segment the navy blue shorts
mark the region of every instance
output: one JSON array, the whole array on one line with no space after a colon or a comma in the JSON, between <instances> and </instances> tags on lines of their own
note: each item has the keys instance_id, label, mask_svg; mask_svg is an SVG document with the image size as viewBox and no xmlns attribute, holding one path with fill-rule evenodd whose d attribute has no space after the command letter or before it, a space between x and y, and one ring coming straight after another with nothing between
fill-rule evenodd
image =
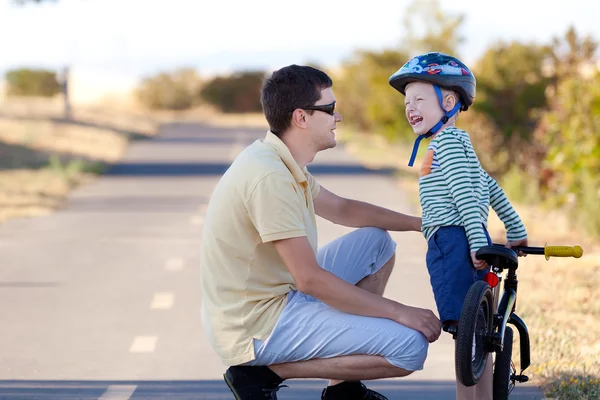
<instances>
[{"instance_id":1,"label":"navy blue shorts","mask_svg":"<svg viewBox=\"0 0 600 400\"><path fill-rule=\"evenodd\" d=\"M426 261L434 296L440 319L444 323L450 321L458 321L467 292L473 283L484 278L489 269L483 270L476 270L471 262L470 250L464 227L460 226L447 226L439 228L429 240ZM485 231L489 244L492 243L489 234Z\"/></svg>"}]
</instances>

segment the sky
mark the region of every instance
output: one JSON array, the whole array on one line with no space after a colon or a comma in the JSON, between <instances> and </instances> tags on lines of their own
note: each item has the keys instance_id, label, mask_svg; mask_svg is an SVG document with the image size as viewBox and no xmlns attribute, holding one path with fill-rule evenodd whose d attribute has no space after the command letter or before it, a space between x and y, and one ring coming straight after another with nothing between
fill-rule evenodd
<instances>
[{"instance_id":1,"label":"sky","mask_svg":"<svg viewBox=\"0 0 600 400\"><path fill-rule=\"evenodd\" d=\"M136 79L159 72L185 66L197 68L202 76L246 68L274 69L288 64L314 62L333 68L359 49L380 49L397 46L404 36L403 19L410 0L371 0L352 3L348 0L305 0L301 2L266 0L60 0L40 5L15 6L13 0L0 0L0 73L10 68L24 66L56 68L69 64L79 71L109 77L115 81ZM512 40L546 42L553 36L562 36L570 25L574 25L580 34L590 34L600 41L600 5L589 0L550 1L534 0L506 0L499 2L468 0L440 0L442 9L449 13L462 13L466 17L462 31L468 40L460 50L464 61L471 62L481 56L487 47L498 40Z\"/></svg>"}]
</instances>

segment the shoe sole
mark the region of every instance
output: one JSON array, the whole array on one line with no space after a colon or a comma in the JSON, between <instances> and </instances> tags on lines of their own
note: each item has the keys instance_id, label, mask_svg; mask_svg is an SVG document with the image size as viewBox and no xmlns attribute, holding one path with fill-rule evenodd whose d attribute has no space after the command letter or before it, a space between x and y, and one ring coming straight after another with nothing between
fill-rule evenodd
<instances>
[{"instance_id":1,"label":"shoe sole","mask_svg":"<svg viewBox=\"0 0 600 400\"><path fill-rule=\"evenodd\" d=\"M233 385L229 380L227 376L227 374L223 374L224 379L227 385L233 394L235 398L235 400L242 400L236 392L233 387Z\"/></svg>"}]
</instances>

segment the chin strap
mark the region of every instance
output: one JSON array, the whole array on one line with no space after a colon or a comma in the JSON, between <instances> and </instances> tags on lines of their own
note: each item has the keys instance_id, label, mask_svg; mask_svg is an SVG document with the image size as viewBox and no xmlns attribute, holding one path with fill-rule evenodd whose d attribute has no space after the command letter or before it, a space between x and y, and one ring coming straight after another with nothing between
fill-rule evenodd
<instances>
[{"instance_id":1,"label":"chin strap","mask_svg":"<svg viewBox=\"0 0 600 400\"><path fill-rule=\"evenodd\" d=\"M418 136L415 141L412 152L411 157L408 164L409 168L413 166L420 143L423 138L429 138L439 131L443 125L447 123L449 119L453 116L460 110L461 106L460 100L458 101L454 108L446 113L437 124L433 127L426 133ZM439 86L433 85L436 92L440 106L444 111L443 104L443 99L442 92Z\"/></svg>"}]
</instances>

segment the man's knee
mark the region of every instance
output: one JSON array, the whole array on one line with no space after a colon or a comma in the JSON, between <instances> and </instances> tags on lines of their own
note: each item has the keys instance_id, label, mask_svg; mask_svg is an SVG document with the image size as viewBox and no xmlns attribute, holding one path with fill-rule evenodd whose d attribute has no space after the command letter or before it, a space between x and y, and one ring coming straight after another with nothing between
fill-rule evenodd
<instances>
[{"instance_id":1,"label":"man's knee","mask_svg":"<svg viewBox=\"0 0 600 400\"><path fill-rule=\"evenodd\" d=\"M415 330L410 330L409 334L404 336L402 345L398 346L388 358L391 363L397 367L407 371L407 375L422 369L428 353L429 343L426 337L421 333Z\"/></svg>"},{"instance_id":2,"label":"man's knee","mask_svg":"<svg viewBox=\"0 0 600 400\"><path fill-rule=\"evenodd\" d=\"M377 251L380 255L395 254L396 243L388 231L380 228L372 227L365 227L357 229L356 233L362 236L363 240L368 243L369 243L372 248L375 248L379 251ZM391 258L393 263L394 257Z\"/></svg>"},{"instance_id":3,"label":"man's knee","mask_svg":"<svg viewBox=\"0 0 600 400\"><path fill-rule=\"evenodd\" d=\"M390 244L396 244L388 231L380 228L374 227L362 227L357 230L367 237L370 240L383 246Z\"/></svg>"},{"instance_id":4,"label":"man's knee","mask_svg":"<svg viewBox=\"0 0 600 400\"><path fill-rule=\"evenodd\" d=\"M412 370L414 371L422 369L428 354L429 342L425 336L420 332L414 331L413 340L414 340L413 344L410 348L409 354L411 355L412 359L412 364L418 368Z\"/></svg>"}]
</instances>

